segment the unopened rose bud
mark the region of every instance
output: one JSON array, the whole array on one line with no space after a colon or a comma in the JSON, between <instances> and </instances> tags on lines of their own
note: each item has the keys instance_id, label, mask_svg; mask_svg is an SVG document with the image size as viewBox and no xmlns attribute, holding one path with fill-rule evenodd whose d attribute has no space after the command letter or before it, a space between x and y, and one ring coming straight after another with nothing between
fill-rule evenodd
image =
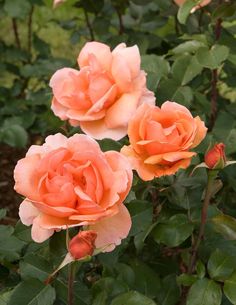
<instances>
[{"instance_id":1,"label":"unopened rose bud","mask_svg":"<svg viewBox=\"0 0 236 305\"><path fill-rule=\"evenodd\" d=\"M205 156L205 162L209 169L220 169L224 168L226 163L225 150L225 145L222 143L218 143L220 144L215 144L213 148L208 151Z\"/></svg>"},{"instance_id":2,"label":"unopened rose bud","mask_svg":"<svg viewBox=\"0 0 236 305\"><path fill-rule=\"evenodd\" d=\"M81 231L74 237L72 239L69 243L69 251L72 257L76 259L80 259L87 256L91 256L93 254L95 247L95 242L97 235L98 234L94 231L90 230L91 231Z\"/></svg>"}]
</instances>

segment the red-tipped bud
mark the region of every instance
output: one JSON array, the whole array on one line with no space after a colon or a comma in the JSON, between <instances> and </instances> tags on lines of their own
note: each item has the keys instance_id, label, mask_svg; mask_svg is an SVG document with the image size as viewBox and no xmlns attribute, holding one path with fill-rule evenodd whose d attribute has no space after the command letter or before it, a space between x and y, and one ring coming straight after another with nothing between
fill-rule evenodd
<instances>
[{"instance_id":1,"label":"red-tipped bud","mask_svg":"<svg viewBox=\"0 0 236 305\"><path fill-rule=\"evenodd\" d=\"M87 256L91 256L93 254L95 247L95 242L97 235L98 234L94 231L90 230L91 231L81 231L74 237L72 239L69 243L69 251L72 257L74 257L76 259L80 259Z\"/></svg>"},{"instance_id":2,"label":"red-tipped bud","mask_svg":"<svg viewBox=\"0 0 236 305\"><path fill-rule=\"evenodd\" d=\"M206 153L205 158L205 162L207 166L211 169L220 169L224 168L226 163L225 150L225 145L222 143L218 143L220 144L215 144L213 148L212 148Z\"/></svg>"}]
</instances>

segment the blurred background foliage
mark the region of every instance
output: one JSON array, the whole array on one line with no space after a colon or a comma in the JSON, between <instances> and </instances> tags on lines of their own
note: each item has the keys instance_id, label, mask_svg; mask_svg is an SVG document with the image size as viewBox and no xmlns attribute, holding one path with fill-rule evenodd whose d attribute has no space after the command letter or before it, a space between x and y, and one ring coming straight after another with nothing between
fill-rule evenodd
<instances>
[{"instance_id":1,"label":"blurred background foliage","mask_svg":"<svg viewBox=\"0 0 236 305\"><path fill-rule=\"evenodd\" d=\"M209 222L206 229L206 237L200 248L195 275L187 275L187 269L190 246L200 222L200 208L206 182L205 169L200 169L190 176L194 164L199 163L209 144L214 141L225 142L228 158L235 159L236 153L236 17L236 1L212 0L211 4L198 10L193 14L188 14L195 1L188 0L188 4L180 8L170 0L67 0L53 10L52 0L0 0L0 141L11 146L24 148L33 143L39 143L48 134L64 130L64 123L55 117L50 109L51 92L48 83L52 74L61 67L76 67L76 59L85 41L96 40L109 44L112 48L121 42L138 45L142 56L142 67L147 73L148 87L156 93L157 106L167 100L175 101L188 107L194 115L200 115L210 129L206 139L197 149L199 155L187 171L180 171L176 176L163 178L144 183L135 177L132 190L126 201L133 223L129 237L110 254L101 254L89 262L78 266L75 288L75 305L181 305L187 294L187 305L223 305L236 304L236 219L236 196L236 172L233 166L223 170L215 184L213 198L209 211ZM59 263L66 252L65 243L65 232L56 233L50 241L39 244L32 243L30 229L18 222L14 228L8 221L6 210L2 209L0 213L3 223L0 227L0 305L33 305L64 305L67 301L66 270L62 270L51 285L45 286L43 282ZM121 145L111 140L105 140L100 143L103 150L120 149Z\"/></svg>"}]
</instances>

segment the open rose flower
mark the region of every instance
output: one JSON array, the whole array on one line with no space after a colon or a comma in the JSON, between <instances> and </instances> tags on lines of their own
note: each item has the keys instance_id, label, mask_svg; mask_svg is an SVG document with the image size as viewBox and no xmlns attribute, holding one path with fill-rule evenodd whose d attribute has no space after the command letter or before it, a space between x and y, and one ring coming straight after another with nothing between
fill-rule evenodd
<instances>
[{"instance_id":1,"label":"open rose flower","mask_svg":"<svg viewBox=\"0 0 236 305\"><path fill-rule=\"evenodd\" d=\"M127 134L127 126L129 120L136 110L138 106L144 103L155 104L154 94L146 89L146 75L144 71L140 70L140 54L137 46L127 47L124 43L120 44L111 52L109 46L96 42L88 42L81 51L78 58L78 62L80 70L65 68L59 70L51 77L50 84L53 92L52 109L55 115L64 120L69 120L70 124L74 126L80 125L81 129L87 134L97 139L110 138L115 140L119 140Z\"/></svg>"},{"instance_id":2,"label":"open rose flower","mask_svg":"<svg viewBox=\"0 0 236 305\"><path fill-rule=\"evenodd\" d=\"M48 136L42 146L35 145L31 146L24 159L19 160L14 171L15 185L15 190L27 198L21 203L19 213L22 223L28 226L32 224L32 239L37 242L42 242L50 237L55 231L75 226L86 226L86 230L93 230L97 235L95 243L97 248L108 247L103 251L110 251L127 236L131 225L130 215L123 202L130 189L132 181L132 171L126 158L119 153L114 151L102 152L96 141L86 135L77 135L67 138L61 134Z\"/></svg>"},{"instance_id":3,"label":"open rose flower","mask_svg":"<svg viewBox=\"0 0 236 305\"><path fill-rule=\"evenodd\" d=\"M140 106L136 113L130 121L128 129L128 134L131 146L124 146L121 151L125 155L129 158L132 165L139 175L144 180L151 180L155 177L160 177L166 175L171 175L181 168L186 168L190 165L191 159L196 153L188 151L197 146L204 138L207 130L204 124L199 117L193 118L191 114L187 108L174 102L167 101L160 108L155 106L145 105Z\"/></svg>"},{"instance_id":4,"label":"open rose flower","mask_svg":"<svg viewBox=\"0 0 236 305\"><path fill-rule=\"evenodd\" d=\"M207 5L212 1L210 0L202 0L200 3L192 8L191 13L193 13L198 9ZM178 6L182 6L186 1L187 0L174 0L174 1Z\"/></svg>"}]
</instances>

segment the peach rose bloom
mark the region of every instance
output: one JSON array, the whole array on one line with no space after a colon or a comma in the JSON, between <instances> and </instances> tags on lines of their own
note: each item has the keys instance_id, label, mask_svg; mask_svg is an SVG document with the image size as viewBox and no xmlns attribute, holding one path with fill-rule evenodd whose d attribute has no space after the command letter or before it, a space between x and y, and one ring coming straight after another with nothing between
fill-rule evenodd
<instances>
[{"instance_id":1,"label":"peach rose bloom","mask_svg":"<svg viewBox=\"0 0 236 305\"><path fill-rule=\"evenodd\" d=\"M80 70L65 68L59 70L51 77L50 84L53 92L52 109L55 115L62 120L68 120L72 126L80 126L85 133L96 139L110 138L115 140L119 140L127 134L127 126L129 120L139 106L143 103L155 104L154 94L146 88L146 75L144 71L140 70L140 54L137 46L127 47L124 43L120 44L111 52L109 46L98 42L87 42L79 54L78 61Z\"/></svg>"},{"instance_id":2,"label":"peach rose bloom","mask_svg":"<svg viewBox=\"0 0 236 305\"><path fill-rule=\"evenodd\" d=\"M198 117L193 118L191 114L187 108L174 102L167 101L160 107L147 105L145 104L141 105L129 123L128 134L130 142L130 146L124 146L120 152L129 158L132 165L142 180L151 180L156 177L160 177L166 175L171 175L177 172L181 168L185 169L190 165L191 159L196 153L188 151L195 147L204 139L207 130L202 120Z\"/></svg>"},{"instance_id":3,"label":"peach rose bloom","mask_svg":"<svg viewBox=\"0 0 236 305\"><path fill-rule=\"evenodd\" d=\"M37 242L42 242L49 238L54 232L68 227L85 226L87 230L93 230L98 235L95 242L96 248L107 247L104 251L110 251L127 236L131 226L131 221L129 213L123 203L131 187L132 179L132 171L127 158L115 151L102 152L96 141L86 135L75 135L69 138L59 134L47 137L45 143L41 146L35 145L31 146L25 157L18 161L14 172L15 190L26 198L20 205L19 213L22 223L28 226L32 225L32 239Z\"/></svg>"},{"instance_id":4,"label":"peach rose bloom","mask_svg":"<svg viewBox=\"0 0 236 305\"><path fill-rule=\"evenodd\" d=\"M207 5L212 1L210 0L202 0L199 4L192 8L191 13L193 13L198 9ZM178 6L182 6L186 1L187 0L174 0L174 1Z\"/></svg>"}]
</instances>

